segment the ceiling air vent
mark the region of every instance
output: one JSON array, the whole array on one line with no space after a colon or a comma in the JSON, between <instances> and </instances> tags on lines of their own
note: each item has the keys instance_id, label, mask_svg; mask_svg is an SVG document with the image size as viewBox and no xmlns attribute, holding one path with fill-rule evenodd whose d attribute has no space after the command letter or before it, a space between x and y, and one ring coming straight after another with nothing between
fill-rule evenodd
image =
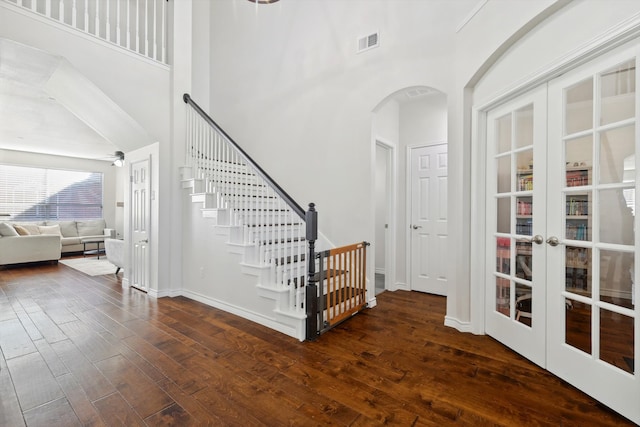
<instances>
[{"instance_id":1,"label":"ceiling air vent","mask_svg":"<svg viewBox=\"0 0 640 427\"><path fill-rule=\"evenodd\" d=\"M357 53L359 53L379 46L379 32L374 33L369 35L358 39L358 48Z\"/></svg>"},{"instance_id":2,"label":"ceiling air vent","mask_svg":"<svg viewBox=\"0 0 640 427\"><path fill-rule=\"evenodd\" d=\"M415 88L407 90L406 93L407 97L412 98L413 98L430 94L434 92L435 92L435 90L430 88L425 87L421 87L419 88Z\"/></svg>"}]
</instances>

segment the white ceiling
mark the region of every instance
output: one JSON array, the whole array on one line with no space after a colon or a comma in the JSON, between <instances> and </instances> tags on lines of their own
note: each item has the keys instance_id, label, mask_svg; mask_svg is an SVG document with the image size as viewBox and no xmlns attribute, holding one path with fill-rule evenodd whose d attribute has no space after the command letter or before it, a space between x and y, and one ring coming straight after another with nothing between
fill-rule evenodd
<instances>
[{"instance_id":1,"label":"white ceiling","mask_svg":"<svg viewBox=\"0 0 640 427\"><path fill-rule=\"evenodd\" d=\"M65 59L0 37L0 149L14 150L92 159L109 160L115 151L120 149L113 142L113 138L105 138L105 132L99 132L100 124L95 122L93 126L86 124L93 122L87 117L80 118L74 112L82 111L73 94L80 92L92 95L91 104L104 104L104 94L95 96L102 93L86 79L82 78Z\"/></svg>"}]
</instances>

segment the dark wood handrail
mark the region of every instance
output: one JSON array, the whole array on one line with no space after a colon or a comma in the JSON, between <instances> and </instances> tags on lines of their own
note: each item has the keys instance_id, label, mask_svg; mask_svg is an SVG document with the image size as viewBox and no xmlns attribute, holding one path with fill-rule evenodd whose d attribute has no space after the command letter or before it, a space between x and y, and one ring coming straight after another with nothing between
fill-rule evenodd
<instances>
[{"instance_id":1,"label":"dark wood handrail","mask_svg":"<svg viewBox=\"0 0 640 427\"><path fill-rule=\"evenodd\" d=\"M304 220L305 218L305 210L276 182L224 131L190 96L189 94L185 93L183 97L184 102L192 106L207 123L213 127L227 139L235 148L246 162L253 167L256 171L276 192L291 208L294 212Z\"/></svg>"}]
</instances>

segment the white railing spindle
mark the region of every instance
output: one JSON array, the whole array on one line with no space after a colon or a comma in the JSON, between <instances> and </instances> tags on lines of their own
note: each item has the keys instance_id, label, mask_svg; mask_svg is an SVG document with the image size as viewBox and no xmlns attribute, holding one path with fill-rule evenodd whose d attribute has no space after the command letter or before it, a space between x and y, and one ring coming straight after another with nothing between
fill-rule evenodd
<instances>
[{"instance_id":1,"label":"white railing spindle","mask_svg":"<svg viewBox=\"0 0 640 427\"><path fill-rule=\"evenodd\" d=\"M72 21L72 26L75 28L77 28L77 6L76 1L78 0L73 0L72 5L72 11L71 15Z\"/></svg>"},{"instance_id":2,"label":"white railing spindle","mask_svg":"<svg viewBox=\"0 0 640 427\"><path fill-rule=\"evenodd\" d=\"M51 0L46 0L45 3L45 15L50 18L52 17L51 12Z\"/></svg>"},{"instance_id":3,"label":"white railing spindle","mask_svg":"<svg viewBox=\"0 0 640 427\"><path fill-rule=\"evenodd\" d=\"M153 53L152 58L157 59L157 0L153 0Z\"/></svg>"},{"instance_id":4,"label":"white railing spindle","mask_svg":"<svg viewBox=\"0 0 640 427\"><path fill-rule=\"evenodd\" d=\"M161 0L162 8L162 22L160 34L161 40L161 47L162 45L161 53L162 53L160 61L163 62L167 62L166 55L166 42L167 44L166 35L166 2Z\"/></svg>"},{"instance_id":5,"label":"white railing spindle","mask_svg":"<svg viewBox=\"0 0 640 427\"><path fill-rule=\"evenodd\" d=\"M135 18L136 24L135 22L136 46L135 51L139 52L137 53L142 53L140 47L140 24L139 26L140 21L139 0L136 0L136 20Z\"/></svg>"},{"instance_id":6,"label":"white railing spindle","mask_svg":"<svg viewBox=\"0 0 640 427\"><path fill-rule=\"evenodd\" d=\"M148 56L149 56L149 42L148 37L149 33L148 29L149 21L149 15L148 0L145 0L145 11L144 9L145 25L144 29L145 33L145 49L144 54Z\"/></svg>"},{"instance_id":7,"label":"white railing spindle","mask_svg":"<svg viewBox=\"0 0 640 427\"><path fill-rule=\"evenodd\" d=\"M110 4L111 0L106 0L105 8L106 10L106 24L105 37L107 41L111 42L111 28L110 17L111 11Z\"/></svg>"},{"instance_id":8,"label":"white railing spindle","mask_svg":"<svg viewBox=\"0 0 640 427\"><path fill-rule=\"evenodd\" d=\"M88 33L89 31L89 13L88 0L85 0L84 3L84 31Z\"/></svg>"},{"instance_id":9,"label":"white railing spindle","mask_svg":"<svg viewBox=\"0 0 640 427\"><path fill-rule=\"evenodd\" d=\"M65 21L65 16L64 18L65 12L65 4L63 0L60 0L58 6L58 17L59 22L64 23Z\"/></svg>"},{"instance_id":10,"label":"white railing spindle","mask_svg":"<svg viewBox=\"0 0 640 427\"><path fill-rule=\"evenodd\" d=\"M94 34L99 37L100 35L100 0L95 0L96 2L96 6L95 21L94 26L95 26L94 30Z\"/></svg>"},{"instance_id":11,"label":"white railing spindle","mask_svg":"<svg viewBox=\"0 0 640 427\"><path fill-rule=\"evenodd\" d=\"M120 5L120 0L116 0L116 42L120 47L121 45L121 29L120 22L121 18Z\"/></svg>"}]
</instances>

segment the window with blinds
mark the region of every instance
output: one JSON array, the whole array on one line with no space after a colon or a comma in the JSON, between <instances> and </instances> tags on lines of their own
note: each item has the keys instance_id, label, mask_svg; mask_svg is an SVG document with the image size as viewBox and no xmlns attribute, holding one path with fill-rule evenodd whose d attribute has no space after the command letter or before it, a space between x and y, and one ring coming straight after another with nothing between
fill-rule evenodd
<instances>
[{"instance_id":1,"label":"window with blinds","mask_svg":"<svg viewBox=\"0 0 640 427\"><path fill-rule=\"evenodd\" d=\"M97 172L85 172L27 167L8 165L0 165L0 216L6 219L25 221L56 220L87 219L98 219L103 217L103 173Z\"/></svg>"}]
</instances>

